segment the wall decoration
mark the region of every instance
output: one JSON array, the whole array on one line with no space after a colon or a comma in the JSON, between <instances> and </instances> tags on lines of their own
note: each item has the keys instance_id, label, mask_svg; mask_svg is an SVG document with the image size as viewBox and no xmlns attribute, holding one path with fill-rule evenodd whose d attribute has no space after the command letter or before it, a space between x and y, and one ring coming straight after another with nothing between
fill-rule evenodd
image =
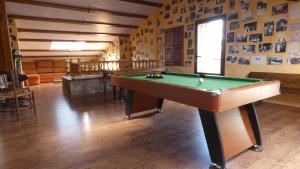
<instances>
[{"instance_id":1,"label":"wall decoration","mask_svg":"<svg viewBox=\"0 0 300 169\"><path fill-rule=\"evenodd\" d=\"M185 20L185 24L188 24L190 22L190 18L188 17L186 17Z\"/></svg>"},{"instance_id":2,"label":"wall decoration","mask_svg":"<svg viewBox=\"0 0 300 169\"><path fill-rule=\"evenodd\" d=\"M247 34L239 34L237 35L236 36L236 42L247 42Z\"/></svg>"},{"instance_id":3,"label":"wall decoration","mask_svg":"<svg viewBox=\"0 0 300 169\"><path fill-rule=\"evenodd\" d=\"M170 6L169 4L165 6L165 11L169 11L171 8L171 4Z\"/></svg>"},{"instance_id":4,"label":"wall decoration","mask_svg":"<svg viewBox=\"0 0 300 169\"><path fill-rule=\"evenodd\" d=\"M192 61L185 61L184 64L186 67L192 67Z\"/></svg>"},{"instance_id":5,"label":"wall decoration","mask_svg":"<svg viewBox=\"0 0 300 169\"><path fill-rule=\"evenodd\" d=\"M177 2L178 4L178 0L172 0L172 5L176 4Z\"/></svg>"},{"instance_id":6,"label":"wall decoration","mask_svg":"<svg viewBox=\"0 0 300 169\"><path fill-rule=\"evenodd\" d=\"M240 28L240 22L238 21L234 21L236 22L231 22L229 26L229 28L232 32L232 30L236 30L236 29Z\"/></svg>"},{"instance_id":7,"label":"wall decoration","mask_svg":"<svg viewBox=\"0 0 300 169\"><path fill-rule=\"evenodd\" d=\"M212 12L213 11L212 8L206 7L204 9L204 14L208 14Z\"/></svg>"},{"instance_id":8,"label":"wall decoration","mask_svg":"<svg viewBox=\"0 0 300 169\"><path fill-rule=\"evenodd\" d=\"M189 56L188 55L187 60L193 60L194 56Z\"/></svg>"},{"instance_id":9,"label":"wall decoration","mask_svg":"<svg viewBox=\"0 0 300 169\"><path fill-rule=\"evenodd\" d=\"M242 8L243 12L247 12L249 10L250 4L249 0L241 0L241 10Z\"/></svg>"},{"instance_id":10,"label":"wall decoration","mask_svg":"<svg viewBox=\"0 0 300 169\"><path fill-rule=\"evenodd\" d=\"M282 31L286 31L287 30L287 26L288 22L287 19L281 18L281 19L277 21L276 26L276 31L278 32Z\"/></svg>"},{"instance_id":11,"label":"wall decoration","mask_svg":"<svg viewBox=\"0 0 300 169\"><path fill-rule=\"evenodd\" d=\"M238 45L230 46L232 45L228 46L228 54L238 54L239 52L239 46Z\"/></svg>"},{"instance_id":12,"label":"wall decoration","mask_svg":"<svg viewBox=\"0 0 300 169\"><path fill-rule=\"evenodd\" d=\"M214 10L214 14L217 14L218 15L223 13L223 6L219 6L221 7L216 7L212 10Z\"/></svg>"},{"instance_id":13,"label":"wall decoration","mask_svg":"<svg viewBox=\"0 0 300 169\"><path fill-rule=\"evenodd\" d=\"M288 64L293 64L291 65L300 64L300 56L298 53L297 55L293 55L288 57L287 60Z\"/></svg>"},{"instance_id":14,"label":"wall decoration","mask_svg":"<svg viewBox=\"0 0 300 169\"><path fill-rule=\"evenodd\" d=\"M188 39L188 48L193 48L193 39Z\"/></svg>"},{"instance_id":15,"label":"wall decoration","mask_svg":"<svg viewBox=\"0 0 300 169\"><path fill-rule=\"evenodd\" d=\"M278 53L282 53L286 51L287 41L283 38L281 38L276 42L275 47L275 52Z\"/></svg>"},{"instance_id":16,"label":"wall decoration","mask_svg":"<svg viewBox=\"0 0 300 169\"><path fill-rule=\"evenodd\" d=\"M170 18L170 14L168 13L166 13L164 17L164 19L169 19Z\"/></svg>"},{"instance_id":17,"label":"wall decoration","mask_svg":"<svg viewBox=\"0 0 300 169\"><path fill-rule=\"evenodd\" d=\"M287 14L288 12L288 3L283 4L277 5L272 7L272 15L275 16L273 15L283 14Z\"/></svg>"},{"instance_id":18,"label":"wall decoration","mask_svg":"<svg viewBox=\"0 0 300 169\"><path fill-rule=\"evenodd\" d=\"M274 22L266 22L268 23L264 23L264 36L273 36L274 30Z\"/></svg>"},{"instance_id":19,"label":"wall decoration","mask_svg":"<svg viewBox=\"0 0 300 169\"><path fill-rule=\"evenodd\" d=\"M264 56L252 56L251 59L251 64L266 64L267 62L267 58Z\"/></svg>"},{"instance_id":20,"label":"wall decoration","mask_svg":"<svg viewBox=\"0 0 300 169\"><path fill-rule=\"evenodd\" d=\"M189 10L190 12L194 12L196 7L194 6L196 5L191 5L190 7L189 5Z\"/></svg>"},{"instance_id":21,"label":"wall decoration","mask_svg":"<svg viewBox=\"0 0 300 169\"><path fill-rule=\"evenodd\" d=\"M195 12L191 12L190 15L190 19L192 22L195 18Z\"/></svg>"},{"instance_id":22,"label":"wall decoration","mask_svg":"<svg viewBox=\"0 0 300 169\"><path fill-rule=\"evenodd\" d=\"M296 23L292 24L288 24L290 25L287 27L289 27L289 31L292 32L299 32L300 30L300 23ZM300 10L299 9L299 11L300 11Z\"/></svg>"},{"instance_id":23,"label":"wall decoration","mask_svg":"<svg viewBox=\"0 0 300 169\"><path fill-rule=\"evenodd\" d=\"M287 51L290 53L299 53L300 49L299 51L299 42L293 42L289 43L289 44L287 48Z\"/></svg>"},{"instance_id":24,"label":"wall decoration","mask_svg":"<svg viewBox=\"0 0 300 169\"><path fill-rule=\"evenodd\" d=\"M293 33L295 34L291 34L289 37L289 40L292 42L300 42L300 34L299 34Z\"/></svg>"},{"instance_id":25,"label":"wall decoration","mask_svg":"<svg viewBox=\"0 0 300 169\"><path fill-rule=\"evenodd\" d=\"M194 55L194 49L187 49L187 55Z\"/></svg>"},{"instance_id":26,"label":"wall decoration","mask_svg":"<svg viewBox=\"0 0 300 169\"><path fill-rule=\"evenodd\" d=\"M187 26L187 30L190 31L190 30L194 30L195 27L194 24L188 24Z\"/></svg>"},{"instance_id":27,"label":"wall decoration","mask_svg":"<svg viewBox=\"0 0 300 169\"><path fill-rule=\"evenodd\" d=\"M253 20L257 17L256 16L254 13L250 12L245 12L247 13L243 13L242 17L242 21L244 22L248 22Z\"/></svg>"},{"instance_id":28,"label":"wall decoration","mask_svg":"<svg viewBox=\"0 0 300 169\"><path fill-rule=\"evenodd\" d=\"M232 64L237 62L237 56L227 56L225 60L226 60L226 63L228 63Z\"/></svg>"},{"instance_id":29,"label":"wall decoration","mask_svg":"<svg viewBox=\"0 0 300 169\"><path fill-rule=\"evenodd\" d=\"M279 56L271 56L267 58L267 64L270 65L281 65L283 62L283 58Z\"/></svg>"},{"instance_id":30,"label":"wall decoration","mask_svg":"<svg viewBox=\"0 0 300 169\"><path fill-rule=\"evenodd\" d=\"M232 21L230 20L235 20L239 18L239 13L235 12L236 13L229 13L227 16L227 20Z\"/></svg>"},{"instance_id":31,"label":"wall decoration","mask_svg":"<svg viewBox=\"0 0 300 169\"><path fill-rule=\"evenodd\" d=\"M173 7L172 12L173 14L177 14L178 12L178 7L176 6L177 7Z\"/></svg>"},{"instance_id":32,"label":"wall decoration","mask_svg":"<svg viewBox=\"0 0 300 169\"><path fill-rule=\"evenodd\" d=\"M271 43L261 43L263 44L259 44L259 52L272 52L273 46L273 44Z\"/></svg>"},{"instance_id":33,"label":"wall decoration","mask_svg":"<svg viewBox=\"0 0 300 169\"><path fill-rule=\"evenodd\" d=\"M294 3L294 4L290 6L289 18L292 19L300 19L300 9L299 11L300 7L300 3Z\"/></svg>"},{"instance_id":34,"label":"wall decoration","mask_svg":"<svg viewBox=\"0 0 300 169\"><path fill-rule=\"evenodd\" d=\"M180 12L181 14L185 14L187 11L186 12L186 7L181 7Z\"/></svg>"},{"instance_id":35,"label":"wall decoration","mask_svg":"<svg viewBox=\"0 0 300 169\"><path fill-rule=\"evenodd\" d=\"M216 4L219 5L217 4L222 4L226 1L224 0L216 0Z\"/></svg>"},{"instance_id":36,"label":"wall decoration","mask_svg":"<svg viewBox=\"0 0 300 169\"><path fill-rule=\"evenodd\" d=\"M257 14L260 15L265 15L267 8L267 0L259 0L257 4Z\"/></svg>"},{"instance_id":37,"label":"wall decoration","mask_svg":"<svg viewBox=\"0 0 300 169\"><path fill-rule=\"evenodd\" d=\"M187 38L191 38L191 32L185 32L184 37Z\"/></svg>"},{"instance_id":38,"label":"wall decoration","mask_svg":"<svg viewBox=\"0 0 300 169\"><path fill-rule=\"evenodd\" d=\"M246 53L255 53L256 49L255 50L256 46L254 45L244 45L243 48L243 52Z\"/></svg>"},{"instance_id":39,"label":"wall decoration","mask_svg":"<svg viewBox=\"0 0 300 169\"><path fill-rule=\"evenodd\" d=\"M249 39L250 42L262 42L262 34L260 33L256 34L250 34Z\"/></svg>"},{"instance_id":40,"label":"wall decoration","mask_svg":"<svg viewBox=\"0 0 300 169\"><path fill-rule=\"evenodd\" d=\"M238 64L245 65L249 65L250 64L250 60L249 57L245 56L241 56L238 60Z\"/></svg>"},{"instance_id":41,"label":"wall decoration","mask_svg":"<svg viewBox=\"0 0 300 169\"><path fill-rule=\"evenodd\" d=\"M244 25L244 30L247 32L256 31L257 29L257 22L250 22L252 23L248 23Z\"/></svg>"},{"instance_id":42,"label":"wall decoration","mask_svg":"<svg viewBox=\"0 0 300 169\"><path fill-rule=\"evenodd\" d=\"M231 33L227 33L227 42L230 43L234 42L235 38L235 32L229 32Z\"/></svg>"},{"instance_id":43,"label":"wall decoration","mask_svg":"<svg viewBox=\"0 0 300 169\"><path fill-rule=\"evenodd\" d=\"M176 22L182 23L183 19L182 16L180 16L176 18Z\"/></svg>"},{"instance_id":44,"label":"wall decoration","mask_svg":"<svg viewBox=\"0 0 300 169\"><path fill-rule=\"evenodd\" d=\"M229 0L229 9L231 9L231 10L235 8L236 2L235 0Z\"/></svg>"}]
</instances>

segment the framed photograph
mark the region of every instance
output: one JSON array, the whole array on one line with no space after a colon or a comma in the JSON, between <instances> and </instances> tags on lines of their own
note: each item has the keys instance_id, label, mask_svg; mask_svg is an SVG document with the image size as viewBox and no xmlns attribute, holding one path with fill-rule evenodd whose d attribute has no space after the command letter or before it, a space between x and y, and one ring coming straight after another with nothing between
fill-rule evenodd
<instances>
[{"instance_id":1,"label":"framed photograph","mask_svg":"<svg viewBox=\"0 0 300 169\"><path fill-rule=\"evenodd\" d=\"M194 55L194 49L187 49L187 55Z\"/></svg>"},{"instance_id":2,"label":"framed photograph","mask_svg":"<svg viewBox=\"0 0 300 169\"><path fill-rule=\"evenodd\" d=\"M193 39L188 39L188 48L193 48Z\"/></svg>"},{"instance_id":3,"label":"framed photograph","mask_svg":"<svg viewBox=\"0 0 300 169\"><path fill-rule=\"evenodd\" d=\"M235 12L236 13L229 13L227 16L227 20L231 21L232 20L237 20L239 17L239 13Z\"/></svg>"},{"instance_id":4,"label":"framed photograph","mask_svg":"<svg viewBox=\"0 0 300 169\"><path fill-rule=\"evenodd\" d=\"M208 14L212 12L213 11L212 8L206 7L204 9L204 14Z\"/></svg>"},{"instance_id":5,"label":"framed photograph","mask_svg":"<svg viewBox=\"0 0 300 169\"><path fill-rule=\"evenodd\" d=\"M221 4L225 2L225 0L216 0L216 4Z\"/></svg>"},{"instance_id":6,"label":"framed photograph","mask_svg":"<svg viewBox=\"0 0 300 169\"><path fill-rule=\"evenodd\" d=\"M250 0L241 0L241 9L245 12L247 12L249 10L250 4Z\"/></svg>"},{"instance_id":7,"label":"framed photograph","mask_svg":"<svg viewBox=\"0 0 300 169\"><path fill-rule=\"evenodd\" d=\"M229 43L233 43L235 39L235 32L229 32L231 33L227 33L227 42Z\"/></svg>"},{"instance_id":8,"label":"framed photograph","mask_svg":"<svg viewBox=\"0 0 300 169\"><path fill-rule=\"evenodd\" d=\"M237 62L237 56L227 56L225 60L227 61L225 62L232 64Z\"/></svg>"},{"instance_id":9,"label":"framed photograph","mask_svg":"<svg viewBox=\"0 0 300 169\"><path fill-rule=\"evenodd\" d=\"M283 38L282 38L278 40L275 45L275 52L278 53L282 53L286 52L287 41Z\"/></svg>"},{"instance_id":10,"label":"framed photograph","mask_svg":"<svg viewBox=\"0 0 300 169\"><path fill-rule=\"evenodd\" d=\"M236 36L236 42L247 42L247 34L239 34L237 35Z\"/></svg>"},{"instance_id":11,"label":"framed photograph","mask_svg":"<svg viewBox=\"0 0 300 169\"><path fill-rule=\"evenodd\" d=\"M268 22L264 24L264 36L273 36L274 32L274 22Z\"/></svg>"},{"instance_id":12,"label":"framed photograph","mask_svg":"<svg viewBox=\"0 0 300 169\"><path fill-rule=\"evenodd\" d=\"M266 64L267 62L267 58L264 56L252 56L251 59L251 64Z\"/></svg>"},{"instance_id":13,"label":"framed photograph","mask_svg":"<svg viewBox=\"0 0 300 169\"><path fill-rule=\"evenodd\" d=\"M256 34L251 34L249 37L249 41L252 42L256 42L254 43L258 42L262 42L262 34L260 33Z\"/></svg>"},{"instance_id":14,"label":"framed photograph","mask_svg":"<svg viewBox=\"0 0 300 169\"><path fill-rule=\"evenodd\" d=\"M229 0L229 9L234 9L236 4L236 1L234 0Z\"/></svg>"},{"instance_id":15,"label":"framed photograph","mask_svg":"<svg viewBox=\"0 0 300 169\"><path fill-rule=\"evenodd\" d=\"M257 29L257 22L250 22L252 23L248 23L244 25L244 30L247 32L256 31Z\"/></svg>"},{"instance_id":16,"label":"framed photograph","mask_svg":"<svg viewBox=\"0 0 300 169\"><path fill-rule=\"evenodd\" d=\"M259 0L257 4L257 14L260 15L265 15L267 8L267 0Z\"/></svg>"},{"instance_id":17,"label":"framed photograph","mask_svg":"<svg viewBox=\"0 0 300 169\"><path fill-rule=\"evenodd\" d=\"M218 15L223 13L223 6L218 6L220 7L216 7L212 10L214 10L214 14L217 14Z\"/></svg>"},{"instance_id":18,"label":"framed photograph","mask_svg":"<svg viewBox=\"0 0 300 169\"><path fill-rule=\"evenodd\" d=\"M243 52L246 53L255 53L256 50L255 47L256 49L255 45L244 45L243 48Z\"/></svg>"},{"instance_id":19,"label":"framed photograph","mask_svg":"<svg viewBox=\"0 0 300 169\"><path fill-rule=\"evenodd\" d=\"M245 65L249 65L250 64L250 60L249 57L245 56L241 56L238 60L238 64Z\"/></svg>"},{"instance_id":20,"label":"framed photograph","mask_svg":"<svg viewBox=\"0 0 300 169\"><path fill-rule=\"evenodd\" d=\"M300 55L296 55L294 56L289 56L287 60L288 64L296 65L294 64L300 64Z\"/></svg>"},{"instance_id":21,"label":"framed photograph","mask_svg":"<svg viewBox=\"0 0 300 169\"><path fill-rule=\"evenodd\" d=\"M261 43L263 44L259 44L259 52L272 52L273 46L273 44L271 43Z\"/></svg>"},{"instance_id":22,"label":"framed photograph","mask_svg":"<svg viewBox=\"0 0 300 169\"><path fill-rule=\"evenodd\" d=\"M235 30L240 28L240 22L238 21L233 21L235 22L231 22L229 26L230 28L230 30Z\"/></svg>"},{"instance_id":23,"label":"framed photograph","mask_svg":"<svg viewBox=\"0 0 300 169\"><path fill-rule=\"evenodd\" d=\"M283 58L278 56L271 56L267 58L267 64L270 65L279 65L283 64Z\"/></svg>"},{"instance_id":24,"label":"framed photograph","mask_svg":"<svg viewBox=\"0 0 300 169\"><path fill-rule=\"evenodd\" d=\"M277 5L272 7L272 13L273 17L275 15L283 14L287 14L288 12L288 3L283 4Z\"/></svg>"},{"instance_id":25,"label":"framed photograph","mask_svg":"<svg viewBox=\"0 0 300 169\"><path fill-rule=\"evenodd\" d=\"M239 52L239 46L237 45L233 45L235 46L230 45L229 47L228 45L228 54L238 54Z\"/></svg>"},{"instance_id":26,"label":"framed photograph","mask_svg":"<svg viewBox=\"0 0 300 169\"><path fill-rule=\"evenodd\" d=\"M276 22L276 32L280 32L288 30L287 29L288 22L287 19L282 18Z\"/></svg>"}]
</instances>

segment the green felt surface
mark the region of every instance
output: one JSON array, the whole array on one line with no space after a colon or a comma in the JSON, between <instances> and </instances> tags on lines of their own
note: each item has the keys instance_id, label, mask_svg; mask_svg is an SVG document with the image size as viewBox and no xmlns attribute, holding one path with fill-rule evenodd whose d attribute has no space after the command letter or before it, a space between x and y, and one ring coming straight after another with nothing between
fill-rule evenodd
<instances>
[{"instance_id":1,"label":"green felt surface","mask_svg":"<svg viewBox=\"0 0 300 169\"><path fill-rule=\"evenodd\" d=\"M224 90L232 88L251 84L260 82L263 81L259 79L243 78L234 78L230 77L218 76L207 75L203 78L204 82L203 83L199 83L199 79L198 75L177 74L173 74L167 73L169 74L163 75L165 77L161 79L158 79L146 78L146 74L124 75L123 76L141 80L152 81L160 83L164 83L172 85L178 85L188 87L190 87L201 90L220 90L220 89Z\"/></svg>"}]
</instances>

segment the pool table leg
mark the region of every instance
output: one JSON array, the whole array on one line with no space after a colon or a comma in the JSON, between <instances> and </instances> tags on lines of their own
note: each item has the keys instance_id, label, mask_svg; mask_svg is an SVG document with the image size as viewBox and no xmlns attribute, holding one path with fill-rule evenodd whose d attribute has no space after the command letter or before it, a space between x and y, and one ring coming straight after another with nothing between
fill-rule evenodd
<instances>
[{"instance_id":1,"label":"pool table leg","mask_svg":"<svg viewBox=\"0 0 300 169\"><path fill-rule=\"evenodd\" d=\"M223 169L225 169L225 161L223 147L222 140L218 124L217 119L215 113L199 109L198 108L200 116L204 132L206 139L207 144L211 160L213 163L210 168Z\"/></svg>"},{"instance_id":2,"label":"pool table leg","mask_svg":"<svg viewBox=\"0 0 300 169\"><path fill-rule=\"evenodd\" d=\"M254 135L256 141L256 145L253 146L249 148L250 150L254 151L259 152L263 151L261 137L260 127L258 117L254 106L251 102L251 104L247 104L246 107L248 115L251 125Z\"/></svg>"},{"instance_id":3,"label":"pool table leg","mask_svg":"<svg viewBox=\"0 0 300 169\"><path fill-rule=\"evenodd\" d=\"M136 92L131 90L127 90L126 104L125 115L125 120L130 120L131 118L131 114L141 112L143 111L156 109L156 111L157 113L161 113L162 108L164 100L163 98L160 98L146 95L142 93Z\"/></svg>"}]
</instances>

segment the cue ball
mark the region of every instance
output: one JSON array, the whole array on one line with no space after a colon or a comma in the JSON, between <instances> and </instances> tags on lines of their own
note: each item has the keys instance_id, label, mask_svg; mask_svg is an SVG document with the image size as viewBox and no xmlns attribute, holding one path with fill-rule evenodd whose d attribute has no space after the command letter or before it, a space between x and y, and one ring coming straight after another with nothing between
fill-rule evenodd
<instances>
[{"instance_id":1,"label":"cue ball","mask_svg":"<svg viewBox=\"0 0 300 169\"><path fill-rule=\"evenodd\" d=\"M203 83L204 81L204 79L203 78L199 78L199 83Z\"/></svg>"}]
</instances>

